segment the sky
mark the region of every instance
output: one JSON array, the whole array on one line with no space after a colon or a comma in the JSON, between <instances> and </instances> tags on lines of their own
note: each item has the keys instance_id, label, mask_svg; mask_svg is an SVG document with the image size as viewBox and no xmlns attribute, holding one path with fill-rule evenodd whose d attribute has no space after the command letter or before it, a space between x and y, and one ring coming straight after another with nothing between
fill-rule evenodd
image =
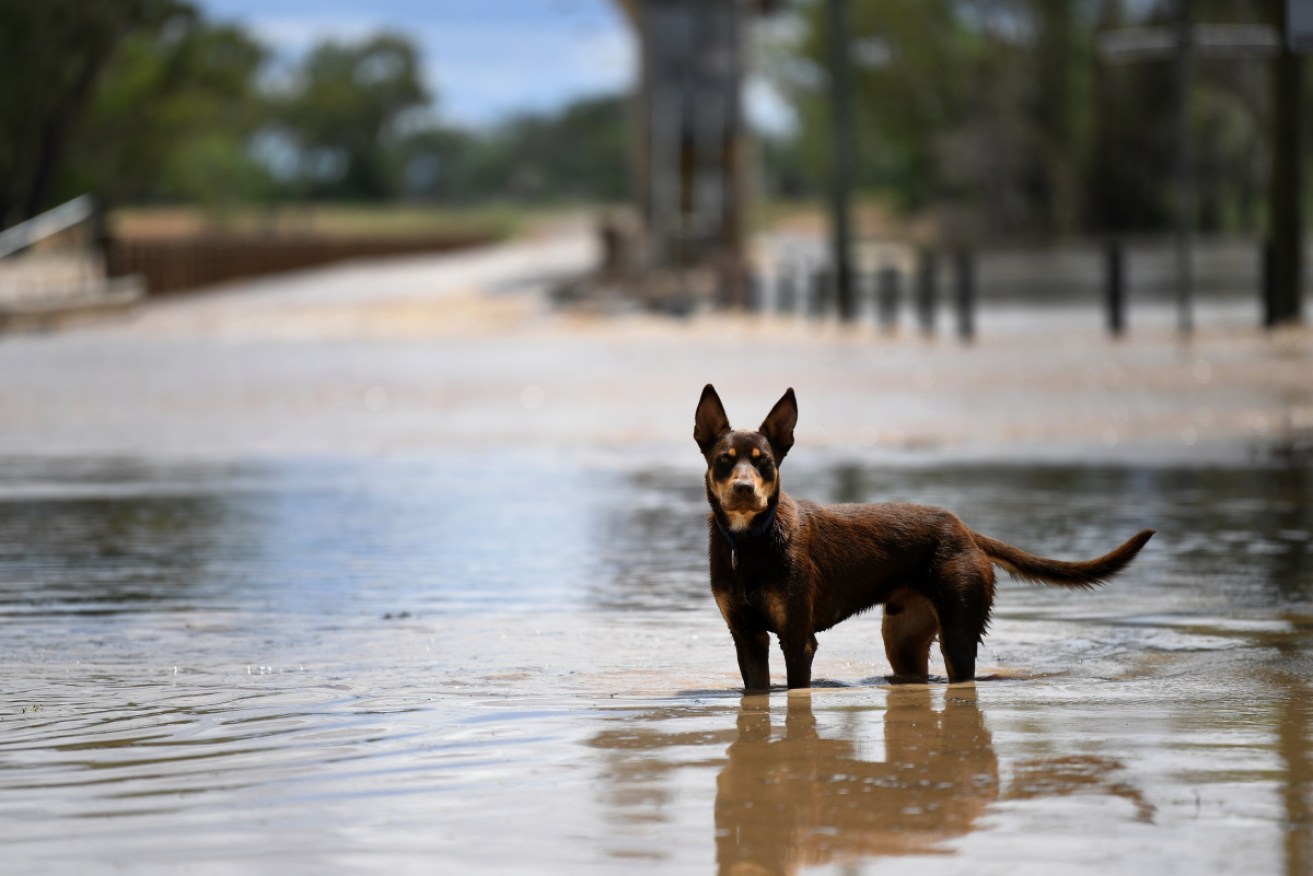
<instances>
[{"instance_id":1,"label":"sky","mask_svg":"<svg viewBox=\"0 0 1313 876\"><path fill-rule=\"evenodd\" d=\"M356 40L387 28L410 36L423 52L428 86L437 94L436 114L447 123L479 128L490 126L519 113L552 111L575 99L629 89L637 75L637 47L626 18L612 0L291 0L195 0L211 19L241 23L289 64L321 39ZM786 134L794 125L792 114L779 94L760 77L750 76L745 87L745 111L756 128Z\"/></svg>"},{"instance_id":2,"label":"sky","mask_svg":"<svg viewBox=\"0 0 1313 876\"><path fill-rule=\"evenodd\" d=\"M550 111L576 98L628 89L636 74L635 45L623 14L612 0L370 0L366 2L328 0L197 0L197 5L213 20L239 22L288 62L325 37L353 41L387 28L410 36L419 46L424 56L428 86L437 93L437 113L444 121L481 128L525 111Z\"/></svg>"}]
</instances>

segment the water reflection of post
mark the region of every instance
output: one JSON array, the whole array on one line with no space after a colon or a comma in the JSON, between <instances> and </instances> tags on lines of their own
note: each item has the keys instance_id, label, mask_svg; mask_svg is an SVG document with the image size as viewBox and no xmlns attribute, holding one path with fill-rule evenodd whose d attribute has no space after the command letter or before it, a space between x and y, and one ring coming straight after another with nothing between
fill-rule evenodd
<instances>
[{"instance_id":1,"label":"water reflection of post","mask_svg":"<svg viewBox=\"0 0 1313 876\"><path fill-rule=\"evenodd\" d=\"M1280 637L1276 645L1280 659L1273 683L1280 693L1277 730L1277 747L1286 767L1282 796L1286 812L1284 846L1287 874L1308 874L1313 866L1313 760L1310 744L1310 704L1313 700L1313 685L1309 684L1302 670L1311 658L1301 644L1308 639L1307 620L1292 615L1289 620L1296 633ZM1272 536L1283 549L1270 555L1268 575L1275 588L1277 599L1284 604L1304 604L1309 600L1313 579L1309 573L1309 543L1305 537L1289 538L1287 534L1306 534L1313 530L1313 488L1306 469L1296 464L1274 472L1273 494L1277 497L1270 515Z\"/></svg>"},{"instance_id":2,"label":"water reflection of post","mask_svg":"<svg viewBox=\"0 0 1313 876\"><path fill-rule=\"evenodd\" d=\"M1270 487L1265 491L1270 507L1270 524L1267 528L1271 541L1282 548L1267 555L1269 564L1268 575L1276 591L1277 598L1284 604L1299 604L1311 598L1309 590L1313 585L1309 564L1310 555L1308 533L1313 532L1313 487L1308 470L1296 464L1271 471Z\"/></svg>"},{"instance_id":3,"label":"water reflection of post","mask_svg":"<svg viewBox=\"0 0 1313 876\"><path fill-rule=\"evenodd\" d=\"M1280 667L1273 675L1273 684L1281 694L1277 716L1277 747L1286 769L1282 798L1285 810L1284 849L1287 875L1307 874L1313 866L1313 797L1313 753L1310 749L1310 704L1313 700L1313 686L1308 683L1299 668L1309 660L1308 655L1300 648L1297 636L1286 636L1277 642L1277 650L1281 657ZM1291 618L1292 623L1298 630L1301 618Z\"/></svg>"},{"instance_id":4,"label":"water reflection of post","mask_svg":"<svg viewBox=\"0 0 1313 876\"><path fill-rule=\"evenodd\" d=\"M718 868L722 874L746 866L770 873L792 873L802 867L855 861L870 856L940 851L945 840L968 833L987 805L998 796L998 762L972 687L949 689L943 710L933 710L931 689L916 687L891 690L884 718L884 760L865 760L854 740L821 738L808 695L789 695L784 738L773 738L768 698L745 696L738 718L738 736L727 751L728 761L718 777L715 814Z\"/></svg>"}]
</instances>

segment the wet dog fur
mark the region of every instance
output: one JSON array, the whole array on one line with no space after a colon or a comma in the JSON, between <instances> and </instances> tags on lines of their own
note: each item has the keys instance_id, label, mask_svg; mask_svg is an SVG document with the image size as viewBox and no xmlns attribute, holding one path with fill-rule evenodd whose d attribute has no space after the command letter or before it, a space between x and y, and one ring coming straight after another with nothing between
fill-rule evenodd
<instances>
[{"instance_id":1,"label":"wet dog fur","mask_svg":"<svg viewBox=\"0 0 1313 876\"><path fill-rule=\"evenodd\" d=\"M1154 533L1146 529L1102 557L1082 563L1041 558L975 532L946 510L913 504L846 504L826 506L790 497L780 489L779 466L793 446L798 410L792 387L777 402L757 431L732 430L716 390L708 383L696 408L694 437L706 461L711 590L734 641L745 690L769 690L769 633L776 634L785 658L788 688L809 688L817 634L851 616L884 604L883 637L894 681L927 681L930 646L937 637L950 683L974 680L977 649L988 627L995 591L995 565L1026 581L1089 590L1125 568Z\"/></svg>"}]
</instances>

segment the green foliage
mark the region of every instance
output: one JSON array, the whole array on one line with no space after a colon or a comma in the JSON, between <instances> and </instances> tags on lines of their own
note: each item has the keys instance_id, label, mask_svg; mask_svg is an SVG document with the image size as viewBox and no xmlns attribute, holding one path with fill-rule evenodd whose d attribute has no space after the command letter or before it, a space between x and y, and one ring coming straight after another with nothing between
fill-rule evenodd
<instances>
[{"instance_id":1,"label":"green foliage","mask_svg":"<svg viewBox=\"0 0 1313 876\"><path fill-rule=\"evenodd\" d=\"M354 42L316 45L276 88L265 75L270 53L241 28L209 22L186 0L0 0L0 228L88 190L104 204L196 202L216 209L308 198L360 202L405 198L438 204L617 201L629 194L631 121L628 100L620 95L582 99L555 113L526 115L485 131L461 130L435 121L417 50L405 35L383 33ZM1170 61L1111 64L1096 53L1096 34L1130 25L1167 25L1173 3L1101 0L848 0L852 29L859 189L865 198L931 218L947 236L1030 235L1162 229L1171 224L1174 208L1176 96ZM1199 61L1191 104L1199 226L1206 231L1262 228L1266 207L1271 117L1269 69L1256 61ZM799 25L776 51L776 78L798 112L798 135L764 139L759 150L770 196L809 196L824 191L830 151L826 76L828 33L824 1L797 0L780 19ZM1193 0L1197 22L1272 22L1280 5L1266 0Z\"/></svg>"},{"instance_id":2,"label":"green foliage","mask_svg":"<svg viewBox=\"0 0 1313 876\"><path fill-rule=\"evenodd\" d=\"M414 44L402 35L380 34L353 45L328 41L312 49L296 73L294 87L277 101L277 124L287 132L305 160L302 182L313 195L378 199L397 195L401 185L401 169L395 159L400 123L407 113L427 106L431 98L421 78L419 56Z\"/></svg>"},{"instance_id":3,"label":"green foliage","mask_svg":"<svg viewBox=\"0 0 1313 876\"><path fill-rule=\"evenodd\" d=\"M970 234L983 225L1014 230L1041 225L1066 231L1075 225L1079 212L1076 197L1083 130L1081 108L1088 104L1093 0L999 0L990 4L957 0L885 0L879 3L850 3L860 184L911 213L934 208L952 233ZM829 110L824 90L804 82L790 89L803 121L800 158L813 164L825 161ZM799 49L823 83L829 37L824 3L808 3L801 6L807 33Z\"/></svg>"},{"instance_id":4,"label":"green foliage","mask_svg":"<svg viewBox=\"0 0 1313 876\"><path fill-rule=\"evenodd\" d=\"M172 27L184 27L195 17L189 5L171 0L98 0L94 4L70 0L0 0L0 131L0 226L37 213L58 197L61 174L65 173L71 147L86 135L85 118L98 97L98 89L121 44L141 35L161 35Z\"/></svg>"},{"instance_id":5,"label":"green foliage","mask_svg":"<svg viewBox=\"0 0 1313 876\"><path fill-rule=\"evenodd\" d=\"M190 136L168 151L158 177L158 193L152 200L179 201L204 205L217 211L231 210L241 204L272 200L276 194L276 186L267 169L250 155L240 138L221 131L209 131Z\"/></svg>"},{"instance_id":6,"label":"green foliage","mask_svg":"<svg viewBox=\"0 0 1313 876\"><path fill-rule=\"evenodd\" d=\"M1098 56L1096 35L1125 26L1169 26L1173 5L1099 0L850 0L860 189L906 211L931 216L948 236L1035 235L1161 229L1171 224L1174 209L1176 92L1171 60L1121 64ZM1268 72L1260 62L1203 60L1196 63L1191 113L1200 226L1210 231L1254 226L1261 214L1269 109ZM795 49L803 75L780 76L801 120L796 141L770 143L766 161L789 166L769 173L777 191L823 191L828 164L829 110L825 76L828 54L826 3L802 0L793 6L802 31ZM1195 0L1195 20L1212 24L1270 21L1274 6L1257 0Z\"/></svg>"},{"instance_id":7,"label":"green foliage","mask_svg":"<svg viewBox=\"0 0 1313 876\"><path fill-rule=\"evenodd\" d=\"M240 27L208 22L185 0L0 0L0 114L6 134L0 138L0 228L88 190L104 205L183 202L229 213L240 205L300 199L369 202L403 197L433 202L618 200L626 191L628 151L625 99L609 96L581 100L554 114L526 115L485 132L464 131L436 123L416 46L405 35L381 33L353 43L327 41L313 48L279 85L268 85L268 51Z\"/></svg>"},{"instance_id":8,"label":"green foliage","mask_svg":"<svg viewBox=\"0 0 1313 876\"><path fill-rule=\"evenodd\" d=\"M4 106L6 136L0 140L0 225L17 220L89 190L104 204L174 198L221 202L256 197L267 189L267 175L246 153L244 139L263 121L265 108L254 84L266 52L239 29L207 24L188 3L165 0L101 0L89 4L62 0L38 3L0 1L0 106Z\"/></svg>"},{"instance_id":9,"label":"green foliage","mask_svg":"<svg viewBox=\"0 0 1313 876\"><path fill-rule=\"evenodd\" d=\"M555 114L524 115L486 132L476 134L438 126L412 135L406 142L407 166L413 170L409 194L420 198L466 202L491 198L535 202L588 201L618 201L626 196L628 184L628 100L621 96L603 96L577 100Z\"/></svg>"},{"instance_id":10,"label":"green foliage","mask_svg":"<svg viewBox=\"0 0 1313 876\"><path fill-rule=\"evenodd\" d=\"M83 133L72 146L65 184L69 194L90 188L108 203L195 199L218 203L255 198L268 189L268 178L245 150L245 141L265 120L265 108L254 82L265 60L265 51L237 28L210 25L190 15L159 32L135 34L122 41L105 71L102 85L83 123Z\"/></svg>"}]
</instances>

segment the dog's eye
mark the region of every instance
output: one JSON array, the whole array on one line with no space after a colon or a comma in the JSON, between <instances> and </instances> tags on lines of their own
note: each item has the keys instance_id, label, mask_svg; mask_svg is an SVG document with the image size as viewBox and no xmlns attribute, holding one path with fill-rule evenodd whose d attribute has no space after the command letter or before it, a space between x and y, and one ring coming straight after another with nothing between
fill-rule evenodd
<instances>
[{"instance_id":1,"label":"dog's eye","mask_svg":"<svg viewBox=\"0 0 1313 876\"><path fill-rule=\"evenodd\" d=\"M728 464L732 462L732 457L730 457L728 453L723 453L717 458L717 462L722 465Z\"/></svg>"}]
</instances>

